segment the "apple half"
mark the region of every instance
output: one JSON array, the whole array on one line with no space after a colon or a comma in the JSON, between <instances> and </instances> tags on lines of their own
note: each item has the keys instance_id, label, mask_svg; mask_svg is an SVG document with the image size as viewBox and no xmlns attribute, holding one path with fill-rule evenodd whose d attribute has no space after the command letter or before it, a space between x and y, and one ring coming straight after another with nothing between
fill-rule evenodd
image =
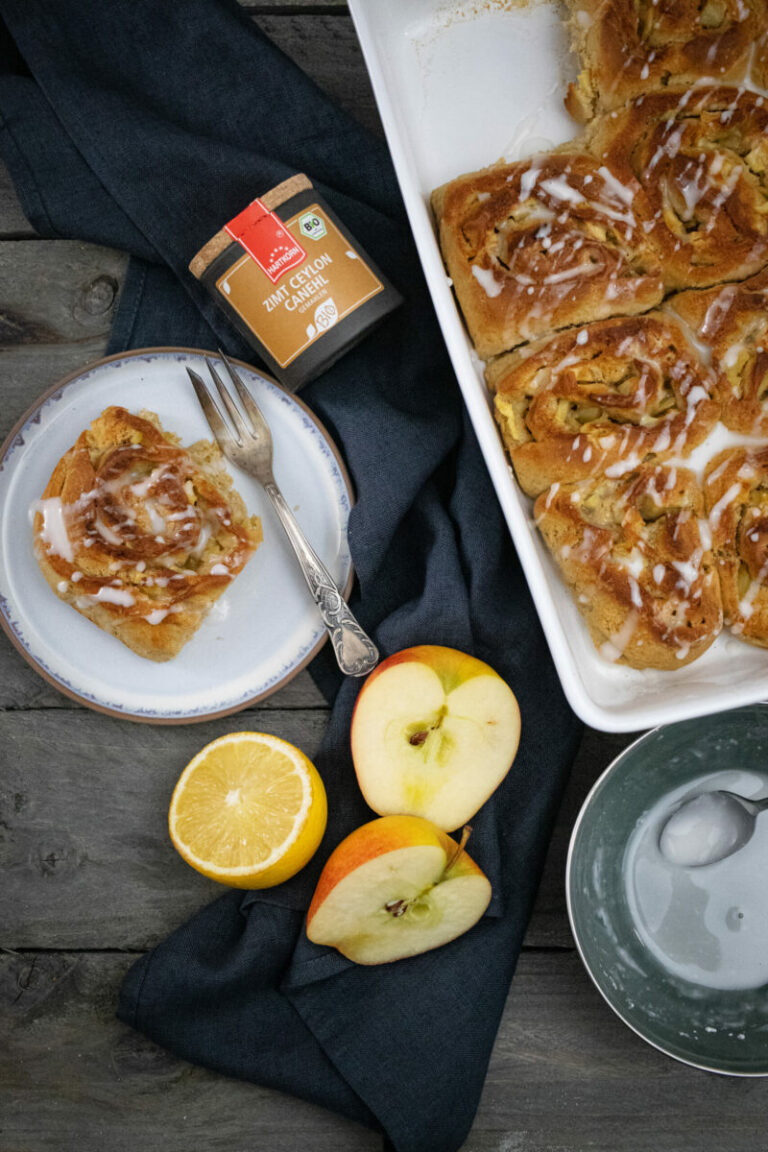
<instances>
[{"instance_id":1,"label":"apple half","mask_svg":"<svg viewBox=\"0 0 768 1152\"><path fill-rule=\"evenodd\" d=\"M406 649L386 659L370 674L360 691L353 714L351 729L352 754L359 785L368 805L380 815L405 813L424 817L445 830L452 831L469 820L493 792L509 770L516 755L520 736L520 716L517 700L508 685L489 665L470 655L451 648L425 645Z\"/></svg>"},{"instance_id":2,"label":"apple half","mask_svg":"<svg viewBox=\"0 0 768 1152\"><path fill-rule=\"evenodd\" d=\"M418 816L398 815L379 818L358 828L337 846L323 868L307 916L307 935L314 943L331 946L357 964L368 965L390 962L434 949L463 934L481 918L491 899L491 885L485 875L459 844L434 825Z\"/></svg>"}]
</instances>

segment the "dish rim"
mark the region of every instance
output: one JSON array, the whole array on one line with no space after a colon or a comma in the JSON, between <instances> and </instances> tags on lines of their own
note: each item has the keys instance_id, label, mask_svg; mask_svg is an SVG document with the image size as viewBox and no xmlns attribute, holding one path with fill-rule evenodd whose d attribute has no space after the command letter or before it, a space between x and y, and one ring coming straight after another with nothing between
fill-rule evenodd
<instances>
[{"instance_id":1,"label":"dish rim","mask_svg":"<svg viewBox=\"0 0 768 1152\"><path fill-rule=\"evenodd\" d=\"M428 203L429 193L424 191L398 87L390 83L390 72L376 29L375 0L348 0L349 8L362 49L424 276L462 395L518 557L565 697L576 714L589 726L603 732L628 733L692 719L761 702L768 694L768 682L752 677L734 687L718 672L712 676L723 680L719 687L703 694L695 685L686 693L666 692L666 683L660 681L652 698L638 690L617 707L596 700L589 688L589 668L582 668L571 646L572 629L564 626L545 568L547 560L529 530L519 490L474 367L470 343L444 267ZM678 669L668 673L677 677Z\"/></svg>"}]
</instances>

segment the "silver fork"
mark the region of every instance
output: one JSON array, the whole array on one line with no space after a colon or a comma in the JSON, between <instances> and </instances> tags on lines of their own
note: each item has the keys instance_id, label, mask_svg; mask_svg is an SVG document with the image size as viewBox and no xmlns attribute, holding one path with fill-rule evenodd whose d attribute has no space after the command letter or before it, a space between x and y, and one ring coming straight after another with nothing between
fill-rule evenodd
<instances>
[{"instance_id":1,"label":"silver fork","mask_svg":"<svg viewBox=\"0 0 768 1152\"><path fill-rule=\"evenodd\" d=\"M219 353L242 404L243 412L238 408L219 375L214 362L206 356L209 370L234 430L230 430L206 384L198 373L186 367L208 423L224 455L260 483L269 497L296 555L308 586L328 631L340 669L348 676L363 676L370 672L379 660L379 651L352 614L334 580L309 543L274 479L272 462L273 449L271 432L257 404L227 356L219 349Z\"/></svg>"}]
</instances>

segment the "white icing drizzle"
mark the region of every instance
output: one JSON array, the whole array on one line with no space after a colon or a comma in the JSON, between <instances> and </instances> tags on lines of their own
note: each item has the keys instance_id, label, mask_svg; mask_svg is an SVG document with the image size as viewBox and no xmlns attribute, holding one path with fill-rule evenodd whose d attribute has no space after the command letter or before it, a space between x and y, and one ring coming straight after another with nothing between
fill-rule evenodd
<instances>
[{"instance_id":1,"label":"white icing drizzle","mask_svg":"<svg viewBox=\"0 0 768 1152\"><path fill-rule=\"evenodd\" d=\"M618 632L614 634L600 646L599 653L607 660L613 663L620 659L629 644L636 629L638 621L638 611L634 608L628 615L624 623Z\"/></svg>"},{"instance_id":2,"label":"white icing drizzle","mask_svg":"<svg viewBox=\"0 0 768 1152\"><path fill-rule=\"evenodd\" d=\"M83 598L91 602L108 603L126 607L134 606L135 598L128 590L115 588L110 586L102 586L95 595L91 595Z\"/></svg>"},{"instance_id":3,"label":"white icing drizzle","mask_svg":"<svg viewBox=\"0 0 768 1152\"><path fill-rule=\"evenodd\" d=\"M484 269L477 266L473 265L471 270L473 275L483 290L489 298L495 298L503 291L503 284L495 276L493 271L489 269Z\"/></svg>"},{"instance_id":4,"label":"white icing drizzle","mask_svg":"<svg viewBox=\"0 0 768 1152\"><path fill-rule=\"evenodd\" d=\"M170 609L154 609L143 618L151 625L159 625L167 616Z\"/></svg>"},{"instance_id":5,"label":"white icing drizzle","mask_svg":"<svg viewBox=\"0 0 768 1152\"><path fill-rule=\"evenodd\" d=\"M712 531L716 531L718 527L723 513L728 505L738 496L741 491L741 485L735 482L716 503L712 508L709 517L709 523Z\"/></svg>"},{"instance_id":6,"label":"white icing drizzle","mask_svg":"<svg viewBox=\"0 0 768 1152\"><path fill-rule=\"evenodd\" d=\"M49 554L56 554L69 563L73 562L74 554L66 523L66 510L59 496L37 501L33 506L35 510L41 512L43 517L43 523L41 531L41 537Z\"/></svg>"}]
</instances>

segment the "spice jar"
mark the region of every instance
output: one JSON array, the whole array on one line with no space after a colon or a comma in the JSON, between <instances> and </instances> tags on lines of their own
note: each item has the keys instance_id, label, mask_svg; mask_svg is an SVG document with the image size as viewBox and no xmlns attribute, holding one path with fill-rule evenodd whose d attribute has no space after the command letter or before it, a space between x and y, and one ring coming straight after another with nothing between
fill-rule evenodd
<instances>
[{"instance_id":1,"label":"spice jar","mask_svg":"<svg viewBox=\"0 0 768 1152\"><path fill-rule=\"evenodd\" d=\"M291 391L319 375L402 302L398 294L303 174L297 174L258 198L207 242L188 266L273 373Z\"/></svg>"}]
</instances>

